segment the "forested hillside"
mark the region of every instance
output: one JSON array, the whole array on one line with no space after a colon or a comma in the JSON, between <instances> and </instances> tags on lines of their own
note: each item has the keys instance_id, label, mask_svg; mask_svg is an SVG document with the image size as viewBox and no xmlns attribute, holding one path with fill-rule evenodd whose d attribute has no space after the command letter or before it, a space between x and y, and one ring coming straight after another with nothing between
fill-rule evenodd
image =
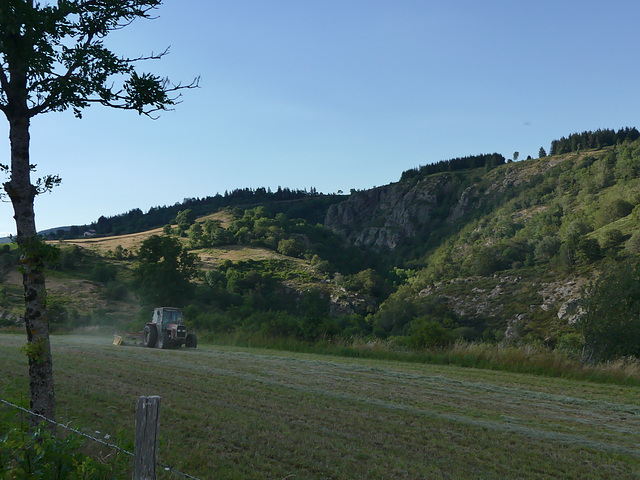
<instances>
[{"instance_id":1,"label":"forested hillside","mask_svg":"<svg viewBox=\"0 0 640 480\"><path fill-rule=\"evenodd\" d=\"M306 342L331 339L370 338L387 339L404 348L419 349L447 346L456 342L527 343L595 358L640 354L640 334L633 295L640 282L637 268L640 250L640 133L627 129L577 133L551 143L552 155L516 162L495 154L452 159L404 172L398 182L345 196L286 190L247 189L142 212L136 211L95 222L96 238L55 242L58 253L49 259L50 313L54 327L64 329L108 323L137 329L154 305L173 304L184 308L192 324L201 332L247 338L292 338ZM7 245L1 256L5 272L0 301L4 309L3 326L19 321L19 289L11 272L17 262L15 251ZM157 230L119 237L118 232L140 231L152 225Z\"/></svg>"},{"instance_id":2,"label":"forested hillside","mask_svg":"<svg viewBox=\"0 0 640 480\"><path fill-rule=\"evenodd\" d=\"M601 271L635 263L640 252L639 210L640 196L640 146L636 130L625 129L618 138L609 131L578 134L553 145L575 144L575 152L497 166L437 173L419 178L407 177L396 184L352 195L348 200L330 208L327 223L352 244L387 252L394 265L414 271L412 277L395 291L370 318L377 335L408 335L419 344L451 341L456 338L541 342L553 347L580 348L584 346L585 290ZM582 139L600 137L613 145L598 149L580 149ZM638 339L637 333L625 325L627 339Z\"/></svg>"},{"instance_id":3,"label":"forested hillside","mask_svg":"<svg viewBox=\"0 0 640 480\"><path fill-rule=\"evenodd\" d=\"M101 235L119 235L140 232L175 222L176 216L179 212L187 209L197 216L209 214L222 208L233 207L251 208L257 206L267 206L275 213L284 213L292 217L305 219L314 223L323 221L328 206L345 198L342 194L325 195L319 194L313 187L309 190L294 190L279 187L275 192L265 188L251 188L237 189L202 198L187 198L173 205L152 207L146 213L137 208L122 214L110 217L100 216L98 220L88 225L75 226L65 229L53 229L46 235L51 239L65 239L82 237L85 231L92 230Z\"/></svg>"}]
</instances>

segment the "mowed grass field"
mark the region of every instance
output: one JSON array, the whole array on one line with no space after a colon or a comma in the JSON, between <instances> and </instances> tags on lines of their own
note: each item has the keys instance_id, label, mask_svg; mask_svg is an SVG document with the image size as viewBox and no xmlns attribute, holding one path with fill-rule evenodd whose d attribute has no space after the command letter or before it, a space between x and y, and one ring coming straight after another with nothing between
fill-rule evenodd
<instances>
[{"instance_id":1,"label":"mowed grass field","mask_svg":"<svg viewBox=\"0 0 640 480\"><path fill-rule=\"evenodd\" d=\"M140 395L162 395L160 462L202 479L503 479L554 478L571 479L640 478L640 388L483 370L202 345L196 350L159 350L128 346L114 347L109 337L57 336L52 338L59 421L89 433L100 431L127 448L132 446L135 402ZM0 335L0 398L28 403L27 361L19 349L25 340L22 335ZM159 478L180 478L162 471Z\"/></svg>"}]
</instances>

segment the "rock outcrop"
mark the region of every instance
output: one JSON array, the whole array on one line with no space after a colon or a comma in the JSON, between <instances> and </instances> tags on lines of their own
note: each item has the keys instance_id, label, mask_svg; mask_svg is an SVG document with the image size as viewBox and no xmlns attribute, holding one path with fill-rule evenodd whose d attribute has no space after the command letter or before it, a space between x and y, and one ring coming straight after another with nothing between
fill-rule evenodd
<instances>
[{"instance_id":1,"label":"rock outcrop","mask_svg":"<svg viewBox=\"0 0 640 480\"><path fill-rule=\"evenodd\" d=\"M325 218L325 225L342 235L350 244L366 248L384 248L392 250L405 240L415 237L427 238L433 230L444 225L464 221L463 217L474 210L487 206L500 204L502 200L507 199L520 187L566 159L562 157L557 159L502 165L489 171L479 170L435 174L419 179L411 179L368 190L355 192L346 200L330 207Z\"/></svg>"},{"instance_id":2,"label":"rock outcrop","mask_svg":"<svg viewBox=\"0 0 640 480\"><path fill-rule=\"evenodd\" d=\"M411 238L428 228L433 218L433 212L441 203L442 196L451 194L452 181L450 176L445 174L428 177L414 184L404 182L353 193L348 200L331 206L326 216L325 225L342 235L351 244L367 248L378 247L393 249L406 238ZM460 201L469 204L469 193L462 195ZM457 218L465 207L460 207L452 217Z\"/></svg>"}]
</instances>

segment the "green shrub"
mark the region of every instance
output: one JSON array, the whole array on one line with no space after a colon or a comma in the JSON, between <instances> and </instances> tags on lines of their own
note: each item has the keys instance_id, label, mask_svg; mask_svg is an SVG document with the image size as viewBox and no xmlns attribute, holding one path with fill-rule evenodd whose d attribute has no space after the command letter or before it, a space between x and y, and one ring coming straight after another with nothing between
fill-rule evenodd
<instances>
[{"instance_id":1,"label":"green shrub","mask_svg":"<svg viewBox=\"0 0 640 480\"><path fill-rule=\"evenodd\" d=\"M603 236L603 240L602 247L605 249L614 249L621 245L626 239L625 235L618 229L610 229L605 232Z\"/></svg>"},{"instance_id":2,"label":"green shrub","mask_svg":"<svg viewBox=\"0 0 640 480\"><path fill-rule=\"evenodd\" d=\"M16 323L13 319L5 317L0 317L0 328L5 327L12 327L16 325Z\"/></svg>"},{"instance_id":3,"label":"green shrub","mask_svg":"<svg viewBox=\"0 0 640 480\"><path fill-rule=\"evenodd\" d=\"M426 347L443 346L451 344L453 340L453 335L439 322L428 317L423 317L414 320L411 324L409 331L409 337L406 341L410 347L416 349L422 349Z\"/></svg>"},{"instance_id":4,"label":"green shrub","mask_svg":"<svg viewBox=\"0 0 640 480\"><path fill-rule=\"evenodd\" d=\"M117 270L115 265L109 264L102 262L100 262L95 264L91 271L89 276L90 280L95 282L106 283L115 279L117 275Z\"/></svg>"},{"instance_id":5,"label":"green shrub","mask_svg":"<svg viewBox=\"0 0 640 480\"><path fill-rule=\"evenodd\" d=\"M54 270L69 271L75 271L83 262L85 258L84 251L76 245L68 248L63 248L59 250L59 254L52 261L48 262L48 267Z\"/></svg>"},{"instance_id":6,"label":"green shrub","mask_svg":"<svg viewBox=\"0 0 640 480\"><path fill-rule=\"evenodd\" d=\"M619 198L615 198L605 203L600 209L596 215L596 221L599 226L603 226L628 215L633 212L633 205L627 201Z\"/></svg>"},{"instance_id":7,"label":"green shrub","mask_svg":"<svg viewBox=\"0 0 640 480\"><path fill-rule=\"evenodd\" d=\"M372 269L366 269L345 278L344 283L345 287L351 291L372 296L383 299L389 295L391 289L384 279Z\"/></svg>"},{"instance_id":8,"label":"green shrub","mask_svg":"<svg viewBox=\"0 0 640 480\"><path fill-rule=\"evenodd\" d=\"M475 250L466 257L463 263L463 271L470 275L489 276L499 270L500 264L493 249L488 247L480 247L473 249Z\"/></svg>"},{"instance_id":9,"label":"green shrub","mask_svg":"<svg viewBox=\"0 0 640 480\"><path fill-rule=\"evenodd\" d=\"M591 358L606 360L614 357L631 356L640 356L640 288L640 265L633 265L626 263L612 265L597 281L592 287L585 299L586 314L582 317L580 325L585 339L585 346Z\"/></svg>"},{"instance_id":10,"label":"green shrub","mask_svg":"<svg viewBox=\"0 0 640 480\"><path fill-rule=\"evenodd\" d=\"M534 252L535 258L538 262L545 263L549 261L559 253L561 245L561 240L556 236L546 236L541 239L535 246Z\"/></svg>"},{"instance_id":11,"label":"green shrub","mask_svg":"<svg viewBox=\"0 0 640 480\"><path fill-rule=\"evenodd\" d=\"M179 230L185 231L195 222L196 216L192 209L184 209L186 210L179 211L176 216L175 220L178 225Z\"/></svg>"},{"instance_id":12,"label":"green shrub","mask_svg":"<svg viewBox=\"0 0 640 480\"><path fill-rule=\"evenodd\" d=\"M115 282L108 283L104 292L104 297L109 300L119 301L127 299L128 294L128 288L124 284Z\"/></svg>"},{"instance_id":13,"label":"green shrub","mask_svg":"<svg viewBox=\"0 0 640 480\"><path fill-rule=\"evenodd\" d=\"M278 243L277 251L283 255L294 257L300 257L305 250L304 244L296 238L290 238L286 239L281 239Z\"/></svg>"},{"instance_id":14,"label":"green shrub","mask_svg":"<svg viewBox=\"0 0 640 480\"><path fill-rule=\"evenodd\" d=\"M102 464L81 452L85 441L77 435L67 435L63 437L52 435L43 424L36 428L29 430L26 424L12 424L6 421L0 420L0 473L3 478L15 480L114 480L118 478L124 478L125 473L121 466L116 464L110 465Z\"/></svg>"},{"instance_id":15,"label":"green shrub","mask_svg":"<svg viewBox=\"0 0 640 480\"><path fill-rule=\"evenodd\" d=\"M563 334L559 337L556 345L556 349L562 351L572 354L580 354L584 346L584 337L581 333L575 332L571 332Z\"/></svg>"},{"instance_id":16,"label":"green shrub","mask_svg":"<svg viewBox=\"0 0 640 480\"><path fill-rule=\"evenodd\" d=\"M578 242L576 250L576 255L577 259L585 263L591 263L601 258L602 257L602 253L599 242L594 238L586 237L582 237Z\"/></svg>"},{"instance_id":17,"label":"green shrub","mask_svg":"<svg viewBox=\"0 0 640 480\"><path fill-rule=\"evenodd\" d=\"M304 331L301 319L293 315L288 314L284 312L274 311L257 311L248 316L243 323L243 328L245 331L258 332L268 337L285 337L304 338Z\"/></svg>"}]
</instances>

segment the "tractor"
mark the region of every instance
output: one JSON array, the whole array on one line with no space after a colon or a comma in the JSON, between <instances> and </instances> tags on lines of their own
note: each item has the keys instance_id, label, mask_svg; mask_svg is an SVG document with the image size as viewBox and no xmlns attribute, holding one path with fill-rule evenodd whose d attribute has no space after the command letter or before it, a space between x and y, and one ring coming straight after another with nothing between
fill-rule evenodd
<instances>
[{"instance_id":1,"label":"tractor","mask_svg":"<svg viewBox=\"0 0 640 480\"><path fill-rule=\"evenodd\" d=\"M188 348L197 348L197 336L193 333L187 333L187 329L182 311L174 307L160 307L154 309L151 322L147 323L142 333L142 342L145 347L162 349L173 347L178 347L184 344Z\"/></svg>"}]
</instances>

